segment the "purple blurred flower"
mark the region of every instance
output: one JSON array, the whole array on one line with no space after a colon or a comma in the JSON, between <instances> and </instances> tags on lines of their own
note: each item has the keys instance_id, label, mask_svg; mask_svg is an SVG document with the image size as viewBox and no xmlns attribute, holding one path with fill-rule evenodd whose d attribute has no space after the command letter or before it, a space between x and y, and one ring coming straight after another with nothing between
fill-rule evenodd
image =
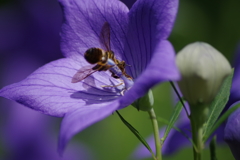
<instances>
[{"instance_id":1,"label":"purple blurred flower","mask_svg":"<svg viewBox=\"0 0 240 160\"><path fill-rule=\"evenodd\" d=\"M230 115L226 123L226 126L224 130L224 140L226 141L230 148L232 152L232 153L236 160L240 160L240 152L239 154L240 146L240 109L237 109L235 112ZM234 64L235 69L234 73L234 77L231 90L231 94L228 106L232 107L240 102L240 92L239 88L240 84L240 62L239 64L240 58L240 45L239 45L237 50Z\"/></svg>"},{"instance_id":2,"label":"purple blurred flower","mask_svg":"<svg viewBox=\"0 0 240 160\"><path fill-rule=\"evenodd\" d=\"M178 0L157 0L140 0L136 2L130 11L123 3L117 0L61 0L65 17L61 35L62 39L61 47L65 58L54 61L40 68L24 80L20 82L8 86L0 90L0 96L10 99L48 115L59 117L63 117L59 139L59 151L62 152L66 144L73 135L94 123L108 116L116 110L126 107L142 96L146 94L151 87L158 83L168 80L177 80L180 76L175 63L175 54L172 45L166 39L169 35L174 22L178 5ZM100 86L105 85L114 85L120 83L116 79L112 78L108 72L97 72L82 81L78 83L71 83L72 76L83 66L89 65L83 57L84 52L91 47L100 47L99 36L101 28L106 21L111 25L111 47L118 59L123 60L131 66L126 68L126 72L134 78L134 85L122 96L117 88L108 89Z\"/></svg>"},{"instance_id":3,"label":"purple blurred flower","mask_svg":"<svg viewBox=\"0 0 240 160\"><path fill-rule=\"evenodd\" d=\"M53 59L60 58L60 38L59 34L61 27L63 16L59 3L55 0L19 0L7 3L0 8L0 54L13 56L20 53L23 56L29 55L37 57L48 61Z\"/></svg>"},{"instance_id":4,"label":"purple blurred flower","mask_svg":"<svg viewBox=\"0 0 240 160\"><path fill-rule=\"evenodd\" d=\"M5 115L6 113L6 105L9 113L7 119L4 124L1 128L1 140L3 143L6 153L1 159L10 160L45 160L49 159L54 160L80 160L92 159L93 157L88 149L82 145L76 144L71 143L67 149L65 154L62 158L56 151L57 146L56 143L57 139L53 131L53 127L55 124L56 118L50 117L37 112L22 106L19 104L5 100L4 106L5 108Z\"/></svg>"},{"instance_id":5,"label":"purple blurred flower","mask_svg":"<svg viewBox=\"0 0 240 160\"><path fill-rule=\"evenodd\" d=\"M224 140L226 141L230 148L232 153L236 160L240 160L240 152L239 154L240 148L240 122L239 118L240 116L240 109L237 109L235 112L230 115L227 121L226 126L224 130Z\"/></svg>"}]
</instances>

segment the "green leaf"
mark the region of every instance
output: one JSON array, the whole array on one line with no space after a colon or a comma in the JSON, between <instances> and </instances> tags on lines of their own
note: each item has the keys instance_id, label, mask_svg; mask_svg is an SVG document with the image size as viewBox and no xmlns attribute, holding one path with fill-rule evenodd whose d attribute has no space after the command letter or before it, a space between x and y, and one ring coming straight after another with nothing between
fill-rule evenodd
<instances>
[{"instance_id":1,"label":"green leaf","mask_svg":"<svg viewBox=\"0 0 240 160\"><path fill-rule=\"evenodd\" d=\"M148 144L145 140L135 128L129 123L124 119L118 111L116 111L116 112L122 121L130 130L141 142L149 151L152 155L152 156L155 160L156 158L152 150Z\"/></svg>"},{"instance_id":2,"label":"green leaf","mask_svg":"<svg viewBox=\"0 0 240 160\"><path fill-rule=\"evenodd\" d=\"M173 81L169 81L178 98L181 102L183 106L188 117L189 117L189 114L184 103L184 98L182 97L181 96L175 85Z\"/></svg>"},{"instance_id":3,"label":"green leaf","mask_svg":"<svg viewBox=\"0 0 240 160\"><path fill-rule=\"evenodd\" d=\"M240 104L237 104L235 105L226 111L218 120L210 131L204 138L203 140L206 141L209 137L210 136L211 136L214 131L227 119L233 112L239 108L240 108Z\"/></svg>"},{"instance_id":4,"label":"green leaf","mask_svg":"<svg viewBox=\"0 0 240 160\"><path fill-rule=\"evenodd\" d=\"M167 137L170 131L173 127L181 112L183 106L181 101L179 101L175 107L174 111L172 115L168 125L165 131L164 135L162 139L162 144L163 144Z\"/></svg>"},{"instance_id":5,"label":"green leaf","mask_svg":"<svg viewBox=\"0 0 240 160\"><path fill-rule=\"evenodd\" d=\"M205 125L203 137L204 137L203 140L205 140L209 137L207 137L211 131L213 126L221 113L225 106L228 101L230 93L231 86L233 74L234 73L234 69L233 69L231 74L224 80L223 84L220 89L217 95L212 103L211 102L210 109L210 114L208 119Z\"/></svg>"}]
</instances>

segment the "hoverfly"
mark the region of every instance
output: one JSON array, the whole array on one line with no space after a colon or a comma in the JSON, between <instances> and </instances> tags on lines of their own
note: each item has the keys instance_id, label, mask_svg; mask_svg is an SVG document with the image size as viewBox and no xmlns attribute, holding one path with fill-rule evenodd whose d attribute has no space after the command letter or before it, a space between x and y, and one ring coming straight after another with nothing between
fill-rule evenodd
<instances>
[{"instance_id":1,"label":"hoverfly","mask_svg":"<svg viewBox=\"0 0 240 160\"><path fill-rule=\"evenodd\" d=\"M114 52L111 50L110 45L110 26L108 22L105 22L101 30L100 36L99 41L100 39L100 43L104 49L96 48L90 48L84 53L84 57L88 63L92 64L91 65L80 68L77 72L72 78L72 83L76 83L86 78L97 71L105 71L109 70L111 72L111 76L116 79L120 78L119 75L123 75L132 81L132 77L127 74L125 70L126 63L115 58ZM94 66L92 65L97 64Z\"/></svg>"}]
</instances>

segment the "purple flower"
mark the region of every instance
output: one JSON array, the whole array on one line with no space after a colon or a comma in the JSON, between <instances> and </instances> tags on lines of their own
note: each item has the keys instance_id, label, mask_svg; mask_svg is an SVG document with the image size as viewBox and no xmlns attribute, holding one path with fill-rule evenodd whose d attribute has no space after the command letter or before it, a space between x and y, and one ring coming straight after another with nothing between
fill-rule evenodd
<instances>
[{"instance_id":1,"label":"purple flower","mask_svg":"<svg viewBox=\"0 0 240 160\"><path fill-rule=\"evenodd\" d=\"M54 61L38 69L24 80L20 82L8 86L0 90L0 96L16 101L30 108L52 116L63 117L59 139L59 151L62 152L66 144L73 135L94 123L108 116L117 109L121 109L133 103L134 101L147 93L149 89L158 83L168 80L177 80L180 76L175 63L175 54L172 46L166 39L169 35L175 19L178 5L178 1L160 0L140 0L136 2L130 11L123 3L117 0L60 0L63 7L65 18L61 34L62 39L61 48L65 58ZM126 72L133 77L134 84L123 96L117 87L106 88L102 85L116 85L120 82L111 76L108 72L97 72L78 83L71 83L73 75L82 67L89 65L83 57L84 52L91 47L101 47L99 40L101 28L105 22L109 22L111 29L111 48L114 52L117 59L123 60L130 66L126 66Z\"/></svg>"},{"instance_id":2,"label":"purple flower","mask_svg":"<svg viewBox=\"0 0 240 160\"><path fill-rule=\"evenodd\" d=\"M9 113L1 130L0 138L5 150L7 154L3 155L0 159L11 160L45 160L49 159L54 160L76 160L83 159L81 160L89 159L93 159L93 157L88 149L82 145L76 144L71 143L67 149L65 155L62 157L57 154L56 149L57 145L56 144L57 139L53 131L54 125L56 125L56 118L50 117L31 110L30 108L23 107L19 104L5 100L3 104L5 110L4 114L6 114L6 105Z\"/></svg>"},{"instance_id":3,"label":"purple flower","mask_svg":"<svg viewBox=\"0 0 240 160\"><path fill-rule=\"evenodd\" d=\"M232 153L236 160L239 160L240 158L239 149L240 151L240 118L240 109L237 109L235 112L230 115L226 123L226 125L224 131L224 140L226 141L230 148L232 152ZM240 45L237 50L234 65L235 69L234 74L234 78L232 84L231 93L228 105L230 108L240 102L240 93L239 89L240 81L240 67L239 63L240 59Z\"/></svg>"}]
</instances>

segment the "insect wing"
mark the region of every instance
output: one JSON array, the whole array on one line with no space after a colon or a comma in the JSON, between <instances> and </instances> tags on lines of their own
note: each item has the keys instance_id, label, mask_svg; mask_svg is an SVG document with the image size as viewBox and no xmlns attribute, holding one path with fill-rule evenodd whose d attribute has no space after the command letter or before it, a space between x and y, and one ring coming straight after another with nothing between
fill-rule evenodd
<instances>
[{"instance_id":1,"label":"insect wing","mask_svg":"<svg viewBox=\"0 0 240 160\"><path fill-rule=\"evenodd\" d=\"M109 51L111 51L110 44L110 26L108 22L105 22L103 25L102 30L101 28L100 38L100 42L104 50Z\"/></svg>"},{"instance_id":2,"label":"insect wing","mask_svg":"<svg viewBox=\"0 0 240 160\"><path fill-rule=\"evenodd\" d=\"M72 78L72 82L71 80L72 83L76 83L86 78L98 70L93 70L92 67L94 66L90 65L89 66L85 66L79 69Z\"/></svg>"}]
</instances>

